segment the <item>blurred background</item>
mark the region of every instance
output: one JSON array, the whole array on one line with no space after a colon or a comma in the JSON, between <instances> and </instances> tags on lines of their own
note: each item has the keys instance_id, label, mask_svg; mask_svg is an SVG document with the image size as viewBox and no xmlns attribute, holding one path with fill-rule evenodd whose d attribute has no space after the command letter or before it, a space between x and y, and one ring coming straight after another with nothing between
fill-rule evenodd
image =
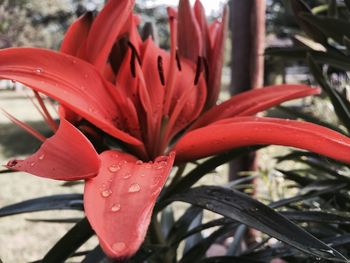
<instances>
[{"instance_id":1,"label":"blurred background","mask_svg":"<svg viewBox=\"0 0 350 263\"><path fill-rule=\"evenodd\" d=\"M280 0L236 0L224 1L202 0L209 21L221 17L223 7L227 4L231 12L230 29L226 42L225 55L225 63L222 79L222 100L238 92L267 85L285 83L314 83L314 79L310 73L304 59L283 59L269 55L264 56L265 48L293 47L307 45L314 49L323 48L314 43L307 43L294 18L288 1ZM0 48L19 47L25 46L58 49L67 28L75 19L87 11L99 11L104 4L104 0L0 0ZM69 229L71 225L59 224L32 224L32 220L55 217L55 212L0 218L0 258L5 262L20 262L37 260ZM59 182L45 180L21 173L0 173L0 207L27 199L54 193L82 192L82 185L66 188ZM31 91L18 83L0 80L0 107L38 130L46 136L50 136L50 130L46 128L42 119L32 102L33 95ZM0 163L4 164L11 158L25 156L35 151L41 144L0 114ZM167 5L177 6L177 0L154 0L144 1L138 0L136 4L136 12L140 14L143 23L149 22L154 25L159 45L167 49L169 45L169 33L166 9ZM278 199L288 194L285 190L288 186L284 182L280 174L271 172L275 164L273 157L287 151L279 147L270 147L259 152L257 167L258 172L265 176L259 184L269 199ZM307 98L287 105L294 107L304 106L304 110L337 125L339 122L333 112L332 104L320 98ZM248 170L251 165L251 158L232 163L230 173L227 166L221 167L212 175L205 178L207 184L217 184L227 181L227 173L233 179L239 171ZM335 75L334 84L341 83L343 87L348 88L348 75ZM312 6L321 6L329 2L325 0L306 1ZM78 212L59 212L59 216L76 217L82 214ZM45 99L48 103L50 112L57 117L55 103ZM273 110L269 114L275 116L281 116L287 112Z\"/></svg>"}]
</instances>

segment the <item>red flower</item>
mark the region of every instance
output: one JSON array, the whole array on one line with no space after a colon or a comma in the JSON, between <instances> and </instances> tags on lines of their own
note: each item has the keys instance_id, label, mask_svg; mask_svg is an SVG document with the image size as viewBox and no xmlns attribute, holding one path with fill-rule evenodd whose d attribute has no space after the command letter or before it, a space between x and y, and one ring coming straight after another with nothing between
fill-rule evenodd
<instances>
[{"instance_id":1,"label":"red flower","mask_svg":"<svg viewBox=\"0 0 350 263\"><path fill-rule=\"evenodd\" d=\"M137 18L132 15L133 0L110 0L96 18L89 14L84 15L69 28L61 47L61 52L32 48L14 48L0 51L0 77L17 81L60 102L62 106L60 127L54 136L46 140L36 153L24 160L15 160L8 163L9 168L28 172L39 176L61 180L72 180L85 179L84 204L86 214L100 241L101 246L108 255L115 258L125 258L135 253L144 239L155 202L172 168L176 153L176 162L185 162L219 153L237 147L260 144L274 144L292 146L316 152L346 162L350 162L350 138L333 131L310 123L278 119L254 117L256 113L285 101L317 93L320 91L303 85L288 85L274 86L242 93L215 107L219 88L222 63L222 50L227 19L225 14L221 23L217 21L207 26L202 7L197 0L194 13L187 0L181 1L179 11L169 9L169 20L171 32L171 49L170 54L156 46L151 39L142 41L136 30ZM90 142L81 132L86 121L119 141L125 151L110 149L98 154Z\"/></svg>"}]
</instances>

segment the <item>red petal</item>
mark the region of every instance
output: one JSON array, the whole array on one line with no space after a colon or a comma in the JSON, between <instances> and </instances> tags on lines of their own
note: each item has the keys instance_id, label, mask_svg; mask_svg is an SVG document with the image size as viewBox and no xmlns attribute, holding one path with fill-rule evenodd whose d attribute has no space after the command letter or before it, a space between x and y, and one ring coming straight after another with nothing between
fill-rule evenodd
<instances>
[{"instance_id":1,"label":"red petal","mask_svg":"<svg viewBox=\"0 0 350 263\"><path fill-rule=\"evenodd\" d=\"M210 55L208 60L209 66L209 74L208 89L207 108L212 107L216 102L220 91L222 70L224 57L224 48L228 27L228 12L227 8L225 8L222 20L216 33L212 49L209 55Z\"/></svg>"},{"instance_id":2,"label":"red petal","mask_svg":"<svg viewBox=\"0 0 350 263\"><path fill-rule=\"evenodd\" d=\"M79 52L80 48L84 47L93 19L93 16L91 12L88 12L75 21L68 29L66 33L60 48L60 51L67 54L77 56Z\"/></svg>"},{"instance_id":3,"label":"red petal","mask_svg":"<svg viewBox=\"0 0 350 263\"><path fill-rule=\"evenodd\" d=\"M36 153L24 160L13 160L8 163L7 167L14 170L24 171L34 175L59 180L65 180L67 181L85 179L93 177L97 175L100 165L99 157L90 141L78 130L68 122L62 118L60 126L55 135L45 141Z\"/></svg>"},{"instance_id":4,"label":"red petal","mask_svg":"<svg viewBox=\"0 0 350 263\"><path fill-rule=\"evenodd\" d=\"M216 154L235 148L252 145L267 145L271 144L295 147L315 152L342 161L350 163L350 138L327 128L310 123L280 119L249 117L236 117L225 121L192 131L187 134L179 140L174 149L177 153L177 160L182 161L193 160Z\"/></svg>"},{"instance_id":5,"label":"red petal","mask_svg":"<svg viewBox=\"0 0 350 263\"><path fill-rule=\"evenodd\" d=\"M100 244L106 254L112 258L123 259L128 258L136 252L144 240L154 206L157 198L169 174L173 164L175 154L171 153L169 157L163 156L157 158L154 163L143 163L137 160L134 156L120 152L111 150L101 154L102 165L99 174L95 177L86 181L84 197L84 203L86 214L100 241Z\"/></svg>"},{"instance_id":6,"label":"red petal","mask_svg":"<svg viewBox=\"0 0 350 263\"><path fill-rule=\"evenodd\" d=\"M126 23L131 14L134 4L134 0L112 0L107 2L107 3L103 9L96 18L92 26L88 37L87 48L87 52L89 56L89 61L102 71L103 71L105 65L110 52L117 38L127 31Z\"/></svg>"},{"instance_id":7,"label":"red petal","mask_svg":"<svg viewBox=\"0 0 350 263\"><path fill-rule=\"evenodd\" d=\"M320 89L311 88L305 85L295 85L286 84L282 85L276 85L258 89L256 89L241 93L224 102L219 105L212 108L203 115L195 122L191 128L191 130L202 127L221 119L234 117L237 116L246 116L255 114L286 101L319 93Z\"/></svg>"},{"instance_id":8,"label":"red petal","mask_svg":"<svg viewBox=\"0 0 350 263\"><path fill-rule=\"evenodd\" d=\"M195 4L194 5L194 11L195 17L196 19L202 35L202 42L203 48L201 56L208 58L208 54L210 50L210 46L209 33L208 24L206 18L205 11L203 6L199 0L196 0Z\"/></svg>"},{"instance_id":9,"label":"red petal","mask_svg":"<svg viewBox=\"0 0 350 263\"><path fill-rule=\"evenodd\" d=\"M86 44L87 37L93 20L93 16L90 11L79 18L73 23L70 26L67 31L61 44L60 51L64 53L78 57L84 59ZM67 120L74 123L81 119L79 115L61 105L60 110L61 113L67 116Z\"/></svg>"},{"instance_id":10,"label":"red petal","mask_svg":"<svg viewBox=\"0 0 350 263\"><path fill-rule=\"evenodd\" d=\"M203 51L203 47L202 42L203 41L201 31L189 2L189 0L180 0L178 10L178 41L179 53L184 57L189 59L196 64L198 56L202 55Z\"/></svg>"},{"instance_id":11,"label":"red petal","mask_svg":"<svg viewBox=\"0 0 350 263\"><path fill-rule=\"evenodd\" d=\"M64 54L43 49L29 48L12 48L0 51L0 78L11 79L22 83L55 99L109 134L131 144L140 144L140 141L116 128L114 123L118 113L115 103L111 97L104 80L96 70L89 64L77 58Z\"/></svg>"}]
</instances>

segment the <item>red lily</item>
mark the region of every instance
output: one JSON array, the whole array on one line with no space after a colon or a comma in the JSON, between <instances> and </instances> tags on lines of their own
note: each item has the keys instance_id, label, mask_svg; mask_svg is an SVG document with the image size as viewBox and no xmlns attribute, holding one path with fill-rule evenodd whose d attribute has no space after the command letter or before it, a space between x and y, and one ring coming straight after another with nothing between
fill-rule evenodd
<instances>
[{"instance_id":1,"label":"red lily","mask_svg":"<svg viewBox=\"0 0 350 263\"><path fill-rule=\"evenodd\" d=\"M219 153L237 147L260 144L274 144L292 146L313 151L349 163L350 138L320 126L304 122L254 117L256 113L288 100L318 93L320 91L303 85L288 85L274 86L242 93L217 106L210 107L216 98L217 81L218 75L214 77L215 81L210 78L211 71L221 66L220 59L208 59L213 65L207 71L200 63L196 64L189 58L176 52L176 43L181 42L182 37L189 38L190 31L184 31L177 37L177 12L169 8L171 36L171 52L167 53L159 48L149 39L143 42L136 30L137 18L132 15L133 0L109 1L96 18L88 14L77 20L69 29L63 42L60 52L31 48L14 48L0 51L0 77L17 81L60 102L62 106L60 127L54 136L46 140L36 153L25 160L15 160L8 163L9 168L28 172L36 175L59 180L70 180L85 179L84 202L86 215L95 231L106 254L114 258L126 258L136 252L145 236L155 202L170 172L176 155L176 162L189 161ZM98 154L91 143L79 130L84 130L82 124L87 121L107 134L119 140L128 153L110 148ZM209 29L206 36L218 43L223 42L226 21L222 21ZM206 46L207 53L202 56L221 57L221 44ZM124 53L119 51L126 39L129 46ZM188 19L181 7L178 14L181 19Z\"/></svg>"}]
</instances>

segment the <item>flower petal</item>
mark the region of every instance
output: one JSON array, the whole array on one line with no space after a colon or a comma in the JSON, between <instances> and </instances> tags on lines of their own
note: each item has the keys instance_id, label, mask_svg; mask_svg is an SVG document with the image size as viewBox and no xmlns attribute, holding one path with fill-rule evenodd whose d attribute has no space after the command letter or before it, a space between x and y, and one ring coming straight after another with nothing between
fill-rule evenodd
<instances>
[{"instance_id":1,"label":"flower petal","mask_svg":"<svg viewBox=\"0 0 350 263\"><path fill-rule=\"evenodd\" d=\"M202 55L203 51L202 36L200 29L193 11L190 5L189 0L180 0L178 8L178 46L180 55L190 60L194 63L196 63L198 56Z\"/></svg>"},{"instance_id":2,"label":"flower petal","mask_svg":"<svg viewBox=\"0 0 350 263\"><path fill-rule=\"evenodd\" d=\"M222 103L214 107L201 116L192 126L191 130L202 127L221 119L234 117L237 116L246 116L255 114L286 101L307 96L314 94L318 94L321 90L317 89L308 87L310 86L302 85L284 84L282 85L276 85L258 89L256 89L241 93Z\"/></svg>"},{"instance_id":3,"label":"flower petal","mask_svg":"<svg viewBox=\"0 0 350 263\"><path fill-rule=\"evenodd\" d=\"M99 174L95 177L86 181L84 197L84 205L87 216L100 241L100 244L106 254L113 258L124 259L129 257L136 252L144 240L156 200L169 174L173 164L175 154L171 152L169 156L162 156L157 158L154 163L143 163L131 155L112 150L101 153L100 157L102 162Z\"/></svg>"},{"instance_id":4,"label":"flower petal","mask_svg":"<svg viewBox=\"0 0 350 263\"><path fill-rule=\"evenodd\" d=\"M77 129L66 120L62 119L59 128L55 134L55 135L45 141L36 153L24 160L13 160L8 162L7 167L14 170L23 171L38 176L58 180L63 180L67 181L85 179L93 177L97 175L100 165L99 157L90 141Z\"/></svg>"},{"instance_id":5,"label":"flower petal","mask_svg":"<svg viewBox=\"0 0 350 263\"><path fill-rule=\"evenodd\" d=\"M290 120L269 118L247 117L236 117L231 119L227 119L205 127L189 132L179 140L174 149L177 153L177 161L188 161L220 153L235 148L252 145L267 145L271 144L295 147L311 151L345 162L350 162L350 138L327 128L310 123Z\"/></svg>"},{"instance_id":6,"label":"flower petal","mask_svg":"<svg viewBox=\"0 0 350 263\"><path fill-rule=\"evenodd\" d=\"M207 108L212 107L216 103L220 91L222 70L224 57L224 47L227 33L228 29L228 10L226 7L223 14L222 21L218 25L218 29L215 35L213 46L208 58L209 68L208 94L207 102L206 104Z\"/></svg>"},{"instance_id":7,"label":"flower petal","mask_svg":"<svg viewBox=\"0 0 350 263\"><path fill-rule=\"evenodd\" d=\"M85 47L85 42L87 38L93 19L93 16L91 12L88 12L82 16L75 21L68 29L65 35L60 48L60 51L67 54L75 56L78 56L79 52L80 49ZM81 52L79 53L83 53L85 52Z\"/></svg>"},{"instance_id":8,"label":"flower petal","mask_svg":"<svg viewBox=\"0 0 350 263\"><path fill-rule=\"evenodd\" d=\"M106 83L94 67L80 59L67 55L49 50L33 48L12 48L0 50L0 78L11 79L22 83L57 100L66 107L83 117L107 133L119 139L131 144L140 144L140 141L126 133L116 128L115 120L118 116L118 111L114 102L109 93Z\"/></svg>"},{"instance_id":9,"label":"flower petal","mask_svg":"<svg viewBox=\"0 0 350 263\"><path fill-rule=\"evenodd\" d=\"M112 0L107 2L102 11L98 15L95 19L93 24L89 33L87 44L87 54L89 54L89 61L93 64L99 69L100 69L102 73L110 52L116 40L127 30L126 23L131 14L134 4L134 0Z\"/></svg>"}]
</instances>

